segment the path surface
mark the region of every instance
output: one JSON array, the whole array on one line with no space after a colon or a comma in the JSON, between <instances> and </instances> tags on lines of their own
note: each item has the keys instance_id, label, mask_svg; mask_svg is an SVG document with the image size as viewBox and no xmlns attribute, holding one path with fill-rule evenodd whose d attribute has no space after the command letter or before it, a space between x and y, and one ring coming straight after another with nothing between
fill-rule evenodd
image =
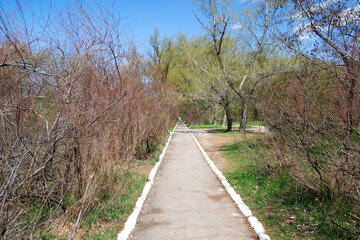
<instances>
[{"instance_id":1,"label":"path surface","mask_svg":"<svg viewBox=\"0 0 360 240\"><path fill-rule=\"evenodd\" d=\"M237 207L233 202L206 162L191 136L183 125L179 124L176 128L164 159L156 176L151 190L146 200L137 224L135 229L129 239L164 240L166 239L171 240L179 239L183 240L194 239L219 239L224 240L237 239L258 239Z\"/></svg>"}]
</instances>

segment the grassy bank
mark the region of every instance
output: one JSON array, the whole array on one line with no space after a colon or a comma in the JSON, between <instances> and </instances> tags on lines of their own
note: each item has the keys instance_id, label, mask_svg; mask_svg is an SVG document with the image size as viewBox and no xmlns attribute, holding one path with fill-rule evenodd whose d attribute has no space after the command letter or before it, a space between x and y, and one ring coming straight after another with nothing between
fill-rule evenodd
<instances>
[{"instance_id":1,"label":"grassy bank","mask_svg":"<svg viewBox=\"0 0 360 240\"><path fill-rule=\"evenodd\" d=\"M116 239L117 235L122 229L125 222L133 210L135 203L140 195L147 180L146 172L137 172L138 167L145 167L150 170L154 164L155 165L164 147L164 144L159 144L154 150L154 152L146 154L145 157L134 162L132 169L125 174L119 169L117 176L101 176L108 179L108 185L103 188L100 185L101 190L97 192L95 197L97 201L96 205L90 207L85 212L80 226L74 239L95 240ZM72 232L75 225L66 222L58 224L56 228L51 230L51 232L42 234L41 239L46 240L54 239L63 240L68 239ZM64 203L65 205L70 207L76 203L70 196ZM77 221L75 216L71 218L73 222ZM120 167L115 165L114 167Z\"/></svg>"},{"instance_id":2,"label":"grassy bank","mask_svg":"<svg viewBox=\"0 0 360 240\"><path fill-rule=\"evenodd\" d=\"M146 178L144 175L135 173L129 173L125 176L126 186L126 193L122 198L118 198L111 193L107 193L108 197L103 198L98 205L93 211L89 212L84 220L84 226L88 231L81 239L93 240L100 239L116 239L117 235L121 230L125 221L126 221L127 217L132 211L135 203L138 197L141 193L144 186L146 182ZM103 213L101 217L97 216L99 212Z\"/></svg>"},{"instance_id":3,"label":"grassy bank","mask_svg":"<svg viewBox=\"0 0 360 240\"><path fill-rule=\"evenodd\" d=\"M223 151L225 156L229 161L230 167L224 173L233 187L242 197L245 202L264 225L269 235L274 239L359 239L358 233L359 223L357 216L359 216L358 206L353 203L342 200L331 199L329 196L324 196L303 187L290 178L286 171L271 173L264 173L259 166L258 159L269 150L264 142L260 139L253 139L249 138L238 143L234 143L226 146Z\"/></svg>"},{"instance_id":4,"label":"grassy bank","mask_svg":"<svg viewBox=\"0 0 360 240\"><path fill-rule=\"evenodd\" d=\"M147 181L147 177L144 173L130 172L128 178L127 190L127 194L123 197L118 199L112 205L107 208L108 217L104 219L98 219L98 223L94 225L97 229L88 234L84 235L81 239L90 240L95 240L116 239L118 233L122 230L123 226L129 215L133 210L135 203L142 192L143 188ZM147 159L138 160L135 164L136 166L149 165L155 165L158 160L161 153L164 147L164 144L162 144L157 147L153 153L148 155ZM108 223L105 229L99 224L105 220L109 222ZM91 223L87 226L89 230L94 227ZM103 205L107 205L107 201L100 204ZM89 214L90 219L92 214Z\"/></svg>"},{"instance_id":5,"label":"grassy bank","mask_svg":"<svg viewBox=\"0 0 360 240\"><path fill-rule=\"evenodd\" d=\"M89 240L104 239L116 239L118 232L122 229L124 222L129 214L132 212L133 207L147 180L145 176L140 174L130 172L123 174L119 171L119 175L109 178L109 181L112 181L112 188L104 188L97 192L96 196L93 196L97 199L97 203L95 206L91 206L84 214L80 227L75 235L75 239L85 239ZM74 229L74 225L67 222L61 223L61 219L56 227L48 233L44 233L40 239L45 240L55 239L62 240L68 239ZM69 200L65 201L65 204L70 206L75 205L70 198ZM76 220L74 215L73 222Z\"/></svg>"}]
</instances>

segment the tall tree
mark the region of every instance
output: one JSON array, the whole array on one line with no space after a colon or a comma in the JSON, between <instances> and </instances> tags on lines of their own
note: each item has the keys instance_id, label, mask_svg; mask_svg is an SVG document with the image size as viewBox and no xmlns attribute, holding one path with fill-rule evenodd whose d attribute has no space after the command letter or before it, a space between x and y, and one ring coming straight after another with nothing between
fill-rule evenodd
<instances>
[{"instance_id":1,"label":"tall tree","mask_svg":"<svg viewBox=\"0 0 360 240\"><path fill-rule=\"evenodd\" d=\"M232 123L232 119L229 106L233 99L233 94L231 90L217 75L211 73L219 73L218 66L212 53L211 45L207 39L204 36L198 37L189 41L180 36L176 42L176 48L179 51L176 55L177 63L170 75L170 82L174 82L178 90L183 93L185 97L191 99L196 104L201 104L206 103L207 106L213 108L213 113L215 110L216 104L220 103L224 108L228 117L228 129L231 130Z\"/></svg>"},{"instance_id":2,"label":"tall tree","mask_svg":"<svg viewBox=\"0 0 360 240\"><path fill-rule=\"evenodd\" d=\"M160 36L160 32L158 28L154 29L154 33L150 36L150 40L151 50L149 54L152 62L151 61L152 65L159 76L158 77L161 83L163 83L167 81L168 76L171 66L173 58L173 43L172 39L167 37L161 38Z\"/></svg>"},{"instance_id":3,"label":"tall tree","mask_svg":"<svg viewBox=\"0 0 360 240\"><path fill-rule=\"evenodd\" d=\"M205 37L200 37L191 42L190 48L183 47L182 49L188 57L188 61L192 61L192 66L191 70L195 73L199 83L207 89L212 91L212 95L216 95L224 109L227 119L227 131L231 131L233 118L230 109L230 105L234 99L233 92L228 85L223 79L223 75L216 56L213 49L212 43ZM230 46L231 40L229 39L223 40L228 43L227 46Z\"/></svg>"},{"instance_id":4,"label":"tall tree","mask_svg":"<svg viewBox=\"0 0 360 240\"><path fill-rule=\"evenodd\" d=\"M239 97L241 101L241 115L240 130L245 131L247 119L249 99L254 92L261 81L267 78L269 73L264 72L262 67L266 53L266 47L269 43L268 38L269 33L268 30L276 24L275 17L280 6L277 2L265 1L258 5L255 11L245 13L238 23L234 24L236 15L232 9L232 1L226 0L203 0L195 2L203 18L196 17L205 30L210 40L212 49L221 75L221 80L231 88ZM234 44L226 39L231 39L232 34L231 29L240 31L239 37ZM226 46L227 42L231 45Z\"/></svg>"}]
</instances>

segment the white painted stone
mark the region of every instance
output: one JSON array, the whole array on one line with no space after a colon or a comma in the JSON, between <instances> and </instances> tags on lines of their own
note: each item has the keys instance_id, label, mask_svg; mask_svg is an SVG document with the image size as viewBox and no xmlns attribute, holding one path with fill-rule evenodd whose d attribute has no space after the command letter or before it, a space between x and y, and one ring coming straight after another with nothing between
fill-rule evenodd
<instances>
[{"instance_id":1,"label":"white painted stone","mask_svg":"<svg viewBox=\"0 0 360 240\"><path fill-rule=\"evenodd\" d=\"M140 211L143 205L144 201L145 200L141 197L139 197L135 205L135 207L139 209Z\"/></svg>"},{"instance_id":2,"label":"white painted stone","mask_svg":"<svg viewBox=\"0 0 360 240\"><path fill-rule=\"evenodd\" d=\"M148 177L149 180L153 180L156 174L158 168L156 167L154 167L150 172L150 173Z\"/></svg>"},{"instance_id":3,"label":"white painted stone","mask_svg":"<svg viewBox=\"0 0 360 240\"><path fill-rule=\"evenodd\" d=\"M218 175L219 179L222 180L226 180L227 181L226 177L225 177L222 173Z\"/></svg>"},{"instance_id":4,"label":"white painted stone","mask_svg":"<svg viewBox=\"0 0 360 240\"><path fill-rule=\"evenodd\" d=\"M252 216L248 217L249 222L252 227L254 228L255 232L259 235L265 233L265 229L264 229L262 224L260 223L256 217Z\"/></svg>"},{"instance_id":5,"label":"white painted stone","mask_svg":"<svg viewBox=\"0 0 360 240\"><path fill-rule=\"evenodd\" d=\"M219 175L223 175L222 174L220 170L216 168L215 171L216 174L220 179Z\"/></svg>"},{"instance_id":6,"label":"white painted stone","mask_svg":"<svg viewBox=\"0 0 360 240\"><path fill-rule=\"evenodd\" d=\"M261 233L263 234L259 234L259 240L271 240L270 236L266 235L268 234Z\"/></svg>"},{"instance_id":7,"label":"white painted stone","mask_svg":"<svg viewBox=\"0 0 360 240\"><path fill-rule=\"evenodd\" d=\"M216 170L216 167L214 163L215 162L210 161L212 162L209 162L209 166L212 168L215 168Z\"/></svg>"},{"instance_id":8,"label":"white painted stone","mask_svg":"<svg viewBox=\"0 0 360 240\"><path fill-rule=\"evenodd\" d=\"M236 195L237 194L234 189L230 186L229 186L227 187L226 188L226 189L230 196L232 195Z\"/></svg>"},{"instance_id":9,"label":"white painted stone","mask_svg":"<svg viewBox=\"0 0 360 240\"><path fill-rule=\"evenodd\" d=\"M236 204L243 204L244 203L242 199L239 194L234 194L236 195L231 195L231 197Z\"/></svg>"},{"instance_id":10,"label":"white painted stone","mask_svg":"<svg viewBox=\"0 0 360 240\"><path fill-rule=\"evenodd\" d=\"M230 185L227 180L223 180L221 181L224 187L226 188L230 186Z\"/></svg>"},{"instance_id":11,"label":"white painted stone","mask_svg":"<svg viewBox=\"0 0 360 240\"><path fill-rule=\"evenodd\" d=\"M151 188L153 182L147 182L144 187L141 197L144 199L146 199L147 196Z\"/></svg>"},{"instance_id":12,"label":"white painted stone","mask_svg":"<svg viewBox=\"0 0 360 240\"><path fill-rule=\"evenodd\" d=\"M252 216L252 212L251 211L244 203L240 203L239 205L238 203L238 206L241 212L247 217L248 217Z\"/></svg>"}]
</instances>

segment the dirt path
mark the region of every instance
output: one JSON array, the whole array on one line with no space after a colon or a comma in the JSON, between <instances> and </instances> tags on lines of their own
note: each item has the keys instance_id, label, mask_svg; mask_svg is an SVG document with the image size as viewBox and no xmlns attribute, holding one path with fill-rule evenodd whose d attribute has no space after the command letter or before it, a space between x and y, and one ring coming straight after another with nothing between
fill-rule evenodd
<instances>
[{"instance_id":1,"label":"dirt path","mask_svg":"<svg viewBox=\"0 0 360 240\"><path fill-rule=\"evenodd\" d=\"M158 172L151 190L145 202L135 229L129 239L144 239L149 240L153 239L160 240L169 239L173 240L178 239L184 240L191 239L220 239L224 240L233 239L257 239L256 235L248 224L245 218L231 199L206 162L191 136L183 125L178 125L169 146L161 167Z\"/></svg>"}]
</instances>

